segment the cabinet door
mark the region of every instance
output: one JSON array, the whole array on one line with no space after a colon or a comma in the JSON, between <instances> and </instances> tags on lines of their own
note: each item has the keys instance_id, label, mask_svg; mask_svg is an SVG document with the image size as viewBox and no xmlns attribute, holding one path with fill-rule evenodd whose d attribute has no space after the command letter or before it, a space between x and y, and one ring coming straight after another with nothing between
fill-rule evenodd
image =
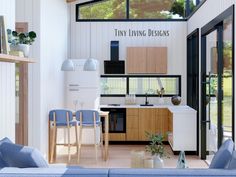
<instances>
[{"instance_id":1,"label":"cabinet door","mask_svg":"<svg viewBox=\"0 0 236 177\"><path fill-rule=\"evenodd\" d=\"M128 47L127 50L127 73L146 73L146 48L144 47Z\"/></svg>"},{"instance_id":2,"label":"cabinet door","mask_svg":"<svg viewBox=\"0 0 236 177\"><path fill-rule=\"evenodd\" d=\"M155 120L156 118L155 109L149 108L140 108L139 111L139 140L141 141L145 141L147 140L146 135L146 133L144 132L156 133L156 125Z\"/></svg>"},{"instance_id":3,"label":"cabinet door","mask_svg":"<svg viewBox=\"0 0 236 177\"><path fill-rule=\"evenodd\" d=\"M138 109L134 109L128 108L126 111L127 114L126 121L127 130L126 135L126 140L129 141L138 141L139 139L139 133L138 135L139 127L139 118Z\"/></svg>"},{"instance_id":4,"label":"cabinet door","mask_svg":"<svg viewBox=\"0 0 236 177\"><path fill-rule=\"evenodd\" d=\"M166 74L167 72L167 47L147 47L147 55L146 59L147 69L147 73L151 73Z\"/></svg>"},{"instance_id":5,"label":"cabinet door","mask_svg":"<svg viewBox=\"0 0 236 177\"><path fill-rule=\"evenodd\" d=\"M165 138L166 141L167 139L167 133L169 130L169 124L168 109L164 108L158 108L160 109L156 109L156 131L157 133L161 133Z\"/></svg>"}]
</instances>

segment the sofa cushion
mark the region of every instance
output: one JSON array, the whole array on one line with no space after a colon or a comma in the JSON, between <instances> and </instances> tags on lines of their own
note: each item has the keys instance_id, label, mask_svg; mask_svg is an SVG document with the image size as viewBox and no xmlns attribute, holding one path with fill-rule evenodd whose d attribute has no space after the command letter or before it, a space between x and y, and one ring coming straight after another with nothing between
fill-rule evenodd
<instances>
[{"instance_id":1,"label":"sofa cushion","mask_svg":"<svg viewBox=\"0 0 236 177\"><path fill-rule=\"evenodd\" d=\"M0 153L0 168L8 167L8 165L3 159L1 152ZM1 141L0 139L0 147L1 145L1 144L5 142L12 143L11 140L5 137L5 139L4 137Z\"/></svg>"},{"instance_id":2,"label":"sofa cushion","mask_svg":"<svg viewBox=\"0 0 236 177\"><path fill-rule=\"evenodd\" d=\"M36 149L29 147L15 144L4 142L0 147L0 151L2 154L3 160L7 162L10 167L26 168L33 167L39 167L44 168L48 167L48 163L46 161L43 157L41 153Z\"/></svg>"},{"instance_id":3,"label":"sofa cushion","mask_svg":"<svg viewBox=\"0 0 236 177\"><path fill-rule=\"evenodd\" d=\"M212 168L217 169L222 169L227 168L229 163L231 159L234 148L234 142L230 139L229 139L225 141L216 153L212 160L211 164L210 164L209 168L214 169Z\"/></svg>"},{"instance_id":4,"label":"sofa cushion","mask_svg":"<svg viewBox=\"0 0 236 177\"><path fill-rule=\"evenodd\" d=\"M236 169L236 151L234 151L232 155L232 157L229 164L228 169Z\"/></svg>"},{"instance_id":5,"label":"sofa cushion","mask_svg":"<svg viewBox=\"0 0 236 177\"><path fill-rule=\"evenodd\" d=\"M192 168L184 169L173 169L163 168L161 169L110 169L109 172L109 177L214 177L232 177L236 175L236 170L216 169L190 169Z\"/></svg>"},{"instance_id":6,"label":"sofa cushion","mask_svg":"<svg viewBox=\"0 0 236 177\"><path fill-rule=\"evenodd\" d=\"M0 177L45 177L108 177L109 175L109 170L107 169L95 169L97 168L92 169L86 168L82 169L78 168L26 168L16 168L8 167L1 170L0 171Z\"/></svg>"}]
</instances>

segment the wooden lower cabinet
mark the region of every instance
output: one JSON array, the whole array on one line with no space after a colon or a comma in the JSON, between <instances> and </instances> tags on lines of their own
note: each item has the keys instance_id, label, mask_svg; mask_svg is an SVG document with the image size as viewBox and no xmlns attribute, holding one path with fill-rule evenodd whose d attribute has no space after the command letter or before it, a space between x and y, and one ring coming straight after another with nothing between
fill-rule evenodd
<instances>
[{"instance_id":1,"label":"wooden lower cabinet","mask_svg":"<svg viewBox=\"0 0 236 177\"><path fill-rule=\"evenodd\" d=\"M148 108L140 108L139 111L139 140L142 141L147 141L146 132L155 133L156 131L156 109Z\"/></svg>"},{"instance_id":2,"label":"wooden lower cabinet","mask_svg":"<svg viewBox=\"0 0 236 177\"><path fill-rule=\"evenodd\" d=\"M169 122L168 118L169 110L166 108L158 108L160 109L156 109L156 131L157 133L161 133L165 138L166 142L168 138L167 132L168 134L169 128Z\"/></svg>"},{"instance_id":3,"label":"wooden lower cabinet","mask_svg":"<svg viewBox=\"0 0 236 177\"><path fill-rule=\"evenodd\" d=\"M172 121L171 123L170 117L170 113L168 109L166 108L127 108L126 111L126 133L110 133L110 141L147 141L146 134L146 132L155 133L161 133L165 136L165 140L167 140L167 134L171 129Z\"/></svg>"},{"instance_id":4,"label":"wooden lower cabinet","mask_svg":"<svg viewBox=\"0 0 236 177\"><path fill-rule=\"evenodd\" d=\"M109 133L109 141L126 141L126 134L124 133Z\"/></svg>"},{"instance_id":5,"label":"wooden lower cabinet","mask_svg":"<svg viewBox=\"0 0 236 177\"><path fill-rule=\"evenodd\" d=\"M139 109L133 108L128 108L130 109L126 109L126 115L127 113L126 120L126 140L129 141L139 141Z\"/></svg>"}]
</instances>

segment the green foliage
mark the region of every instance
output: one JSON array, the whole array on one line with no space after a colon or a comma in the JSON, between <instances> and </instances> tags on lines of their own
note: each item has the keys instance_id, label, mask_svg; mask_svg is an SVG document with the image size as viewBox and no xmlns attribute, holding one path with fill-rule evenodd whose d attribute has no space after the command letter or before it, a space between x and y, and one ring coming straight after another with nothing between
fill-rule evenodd
<instances>
[{"instance_id":1,"label":"green foliage","mask_svg":"<svg viewBox=\"0 0 236 177\"><path fill-rule=\"evenodd\" d=\"M23 44L25 44L32 45L32 44L35 40L35 39L37 36L35 32L33 31L28 32L30 33L18 33L15 31L13 31L9 29L7 29L8 38L8 42L14 45Z\"/></svg>"},{"instance_id":2,"label":"green foliage","mask_svg":"<svg viewBox=\"0 0 236 177\"><path fill-rule=\"evenodd\" d=\"M176 0L173 4L171 9L170 11L174 14L178 14L183 17L185 16L185 8L186 0ZM194 10L196 7L193 2L193 0L191 0L190 3L190 10L191 12L194 11Z\"/></svg>"},{"instance_id":3,"label":"green foliage","mask_svg":"<svg viewBox=\"0 0 236 177\"><path fill-rule=\"evenodd\" d=\"M172 16L177 14L181 17L185 17L185 0L131 0L129 1L130 5L129 11L130 9L129 15L131 19L170 19L174 17ZM125 19L126 17L126 0L105 0L103 1L92 3L89 5L80 6L79 12L80 18L81 19ZM191 0L191 11L193 11L195 7L193 0Z\"/></svg>"},{"instance_id":4,"label":"green foliage","mask_svg":"<svg viewBox=\"0 0 236 177\"><path fill-rule=\"evenodd\" d=\"M163 145L164 137L162 134L153 134L148 132L144 132L146 133L146 136L150 142L149 145L146 146L146 151L150 153L154 156L155 155L160 157L161 158L165 156L165 150Z\"/></svg>"}]
</instances>

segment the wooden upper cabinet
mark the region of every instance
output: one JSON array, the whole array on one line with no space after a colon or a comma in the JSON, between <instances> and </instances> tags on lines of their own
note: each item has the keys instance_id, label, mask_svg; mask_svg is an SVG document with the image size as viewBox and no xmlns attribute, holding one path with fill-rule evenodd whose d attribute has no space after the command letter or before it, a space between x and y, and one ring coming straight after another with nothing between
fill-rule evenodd
<instances>
[{"instance_id":1,"label":"wooden upper cabinet","mask_svg":"<svg viewBox=\"0 0 236 177\"><path fill-rule=\"evenodd\" d=\"M167 72L167 47L128 47L127 50L127 73L134 74L147 73L151 73L166 74Z\"/></svg>"},{"instance_id":2,"label":"wooden upper cabinet","mask_svg":"<svg viewBox=\"0 0 236 177\"><path fill-rule=\"evenodd\" d=\"M142 47L128 47L127 50L127 69L128 73L132 73L130 74L137 73L146 73L146 61L145 59L147 54L146 53L146 48Z\"/></svg>"},{"instance_id":3,"label":"wooden upper cabinet","mask_svg":"<svg viewBox=\"0 0 236 177\"><path fill-rule=\"evenodd\" d=\"M163 74L167 74L167 47L148 47L147 50L147 56L146 61L147 69L147 73L154 73Z\"/></svg>"}]
</instances>

